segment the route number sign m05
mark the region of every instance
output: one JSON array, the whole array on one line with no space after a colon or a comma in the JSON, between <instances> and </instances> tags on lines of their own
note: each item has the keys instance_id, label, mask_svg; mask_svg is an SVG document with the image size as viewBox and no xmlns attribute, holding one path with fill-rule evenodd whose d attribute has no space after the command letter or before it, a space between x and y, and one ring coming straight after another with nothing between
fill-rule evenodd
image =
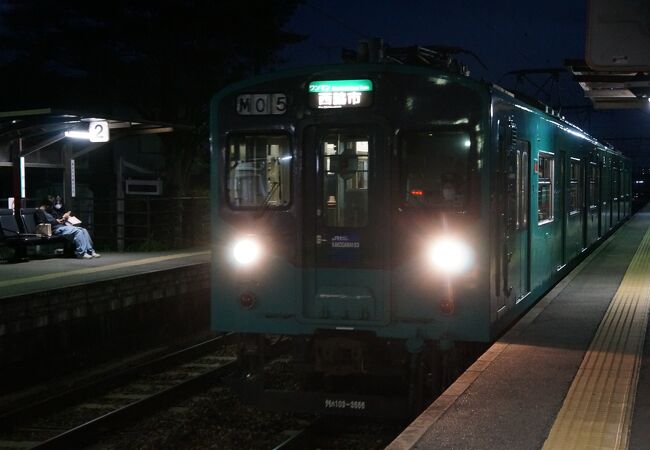
<instances>
[{"instance_id":1,"label":"route number sign m05","mask_svg":"<svg viewBox=\"0 0 650 450\"><path fill-rule=\"evenodd\" d=\"M274 93L272 94L247 94L239 95L236 100L236 109L239 115L280 115L286 113L288 104L286 95L281 93Z\"/></svg>"}]
</instances>

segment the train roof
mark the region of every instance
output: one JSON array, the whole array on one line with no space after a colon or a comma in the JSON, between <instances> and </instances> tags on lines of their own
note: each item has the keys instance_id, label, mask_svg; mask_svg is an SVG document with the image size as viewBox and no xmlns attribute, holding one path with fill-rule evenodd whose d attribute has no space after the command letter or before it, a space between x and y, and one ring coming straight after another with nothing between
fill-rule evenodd
<instances>
[{"instance_id":1,"label":"train roof","mask_svg":"<svg viewBox=\"0 0 650 450\"><path fill-rule=\"evenodd\" d=\"M547 118L548 120L564 130L574 135L584 139L597 146L601 149L617 155L622 155L622 153L614 148L610 143L601 141L590 135L585 131L576 125L567 120L560 112L555 110L549 106L530 97L518 92L505 89L495 84L489 84L492 94L507 98L517 106L527 111Z\"/></svg>"},{"instance_id":2,"label":"train roof","mask_svg":"<svg viewBox=\"0 0 650 450\"><path fill-rule=\"evenodd\" d=\"M482 81L466 76L448 72L440 69L391 63L344 63L339 64L315 65L277 71L252 77L227 86L217 92L213 98L215 100L234 91L256 84L293 77L302 76L313 74L317 76L349 72L400 73L407 73L425 76L436 76L436 77L453 79L461 83L478 88L490 86Z\"/></svg>"},{"instance_id":3,"label":"train roof","mask_svg":"<svg viewBox=\"0 0 650 450\"><path fill-rule=\"evenodd\" d=\"M613 145L608 142L598 140L578 126L568 121L560 112L541 102L522 93L505 89L498 85L494 84L490 84L490 88L493 94L509 97L518 106L528 111L548 118L548 120L554 123L565 131L584 139L597 146L602 150L606 150L614 154L621 156L623 155L620 151L615 149Z\"/></svg>"},{"instance_id":4,"label":"train roof","mask_svg":"<svg viewBox=\"0 0 650 450\"><path fill-rule=\"evenodd\" d=\"M568 121L559 112L544 104L523 94L503 88L495 84L473 78L465 74L455 73L438 68L423 66L381 62L383 63L346 63L322 65L315 65L277 71L252 77L224 87L213 96L212 101L217 102L223 97L236 91L252 85L295 77L306 76L312 74L316 76L325 76L348 72L396 73L420 75L451 79L462 84L473 87L478 90L484 90L487 95L500 97L511 101L518 107L545 118L564 130L588 141L602 149L618 155L622 155L620 151L615 150L611 144L598 140L576 125Z\"/></svg>"}]
</instances>

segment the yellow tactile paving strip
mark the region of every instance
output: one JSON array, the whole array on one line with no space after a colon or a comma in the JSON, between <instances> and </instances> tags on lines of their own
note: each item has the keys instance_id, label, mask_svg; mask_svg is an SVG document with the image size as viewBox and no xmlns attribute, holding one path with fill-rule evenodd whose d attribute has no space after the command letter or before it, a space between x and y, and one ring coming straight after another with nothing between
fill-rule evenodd
<instances>
[{"instance_id":1,"label":"yellow tactile paving strip","mask_svg":"<svg viewBox=\"0 0 650 450\"><path fill-rule=\"evenodd\" d=\"M57 272L46 274L37 275L21 278L16 278L4 281L0 281L0 288L10 286L21 284L47 280L64 278L79 275L103 272L118 269L157 263L170 260L208 254L211 252L207 251L200 251L198 252L189 252L141 259L112 264L98 267L86 268L64 272Z\"/></svg>"},{"instance_id":2,"label":"yellow tactile paving strip","mask_svg":"<svg viewBox=\"0 0 650 450\"><path fill-rule=\"evenodd\" d=\"M650 232L649 228L636 252L583 360L543 448L550 449L627 449L645 335L650 301Z\"/></svg>"}]
</instances>

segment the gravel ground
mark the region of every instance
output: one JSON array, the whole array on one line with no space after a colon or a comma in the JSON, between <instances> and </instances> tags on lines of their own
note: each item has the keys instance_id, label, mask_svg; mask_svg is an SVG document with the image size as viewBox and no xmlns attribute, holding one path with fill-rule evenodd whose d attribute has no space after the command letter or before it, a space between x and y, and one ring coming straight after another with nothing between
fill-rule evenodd
<instances>
[{"instance_id":1,"label":"gravel ground","mask_svg":"<svg viewBox=\"0 0 650 450\"><path fill-rule=\"evenodd\" d=\"M145 450L154 449L175 449L266 450L273 449L314 420L313 416L300 416L284 413L264 412L243 404L226 388L215 388L201 396L146 419L90 448L94 450L135 449ZM314 449L333 450L366 450L383 449L404 428L404 424L353 421L344 426L345 430L341 431L339 426L334 425L332 435L326 435L314 442Z\"/></svg>"},{"instance_id":2,"label":"gravel ground","mask_svg":"<svg viewBox=\"0 0 650 450\"><path fill-rule=\"evenodd\" d=\"M103 377L107 373L135 365L163 355L175 349L179 349L215 336L215 332L203 332L192 336L187 336L171 340L167 345L138 351L131 353L127 351L120 357L101 363L78 369L52 379L46 380L29 388L23 389L13 389L9 392L0 396L0 409L6 409L36 400L56 392L63 391L75 386Z\"/></svg>"},{"instance_id":3,"label":"gravel ground","mask_svg":"<svg viewBox=\"0 0 650 450\"><path fill-rule=\"evenodd\" d=\"M261 411L252 406L243 404L227 387L215 387L207 392L141 421L93 446L95 450L132 449L234 449L266 450L274 448L311 423L317 416ZM349 419L332 419L332 432L326 431L323 437L314 442L314 449L342 450L355 449L382 449L404 428L404 424L369 422ZM298 384L286 361L279 360L267 368L268 381L273 387L295 388Z\"/></svg>"},{"instance_id":4,"label":"gravel ground","mask_svg":"<svg viewBox=\"0 0 650 450\"><path fill-rule=\"evenodd\" d=\"M283 413L263 412L242 404L227 388L217 387L200 396L195 397L152 417L148 418L92 447L92 449L247 449L253 450L274 448L290 436L290 430L298 430L306 426L312 418L307 417L303 418Z\"/></svg>"},{"instance_id":5,"label":"gravel ground","mask_svg":"<svg viewBox=\"0 0 650 450\"><path fill-rule=\"evenodd\" d=\"M227 387L215 386L210 390L141 420L129 427L105 436L103 440L88 448L97 449L249 449L273 449L313 421L316 416L301 416L293 414L261 411L252 406L243 404ZM350 421L342 432L339 427L314 443L314 448L338 450L347 449L383 449L401 428L389 431L386 438L386 426L381 424L354 424ZM266 368L268 385L280 389L297 389L299 384L288 360L280 360ZM64 411L37 424L46 428L83 420L87 413L91 418L98 410L91 408L88 412L82 407ZM126 392L148 392L156 381L162 381L178 377L184 378L180 372L161 374L139 381L142 385L131 385ZM234 354L235 346L226 346L217 356L213 355L186 365L185 370L201 369L203 365ZM119 403L121 400L111 400L110 403ZM39 433L29 433L35 438Z\"/></svg>"}]
</instances>

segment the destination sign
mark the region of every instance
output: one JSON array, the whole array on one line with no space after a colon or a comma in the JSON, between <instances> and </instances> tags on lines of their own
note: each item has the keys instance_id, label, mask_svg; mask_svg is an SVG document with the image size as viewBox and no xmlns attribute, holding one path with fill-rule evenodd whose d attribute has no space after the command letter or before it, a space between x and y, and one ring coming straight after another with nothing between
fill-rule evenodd
<instances>
[{"instance_id":1,"label":"destination sign","mask_svg":"<svg viewBox=\"0 0 650 450\"><path fill-rule=\"evenodd\" d=\"M366 107L372 104L372 100L373 84L371 80L365 79L359 79L355 80L337 80L315 81L309 83L309 97L310 106L321 109L360 107Z\"/></svg>"}]
</instances>

